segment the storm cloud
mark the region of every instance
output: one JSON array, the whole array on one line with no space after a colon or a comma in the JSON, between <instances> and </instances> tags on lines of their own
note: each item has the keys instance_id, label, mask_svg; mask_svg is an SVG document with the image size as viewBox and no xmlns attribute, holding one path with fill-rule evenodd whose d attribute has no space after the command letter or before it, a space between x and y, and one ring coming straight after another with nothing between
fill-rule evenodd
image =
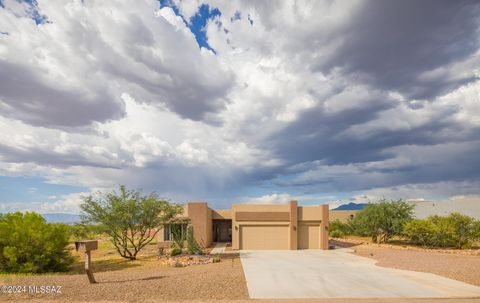
<instances>
[{"instance_id":1,"label":"storm cloud","mask_svg":"<svg viewBox=\"0 0 480 303\"><path fill-rule=\"evenodd\" d=\"M155 1L110 1L39 1L34 7L26 2L6 1L0 11L0 94L0 175L39 175L49 182L83 186L91 189L110 188L122 183L160 193L178 200L209 200L219 208L235 201L283 201L291 197L302 197L309 202L339 197L377 195L408 198L429 198L466 194L478 194L480 163L480 7L478 1L285 1L271 3L246 1L168 1L161 5ZM217 9L220 13L204 17L205 26L194 30L191 17L199 18L200 5L209 10ZM199 31L205 35L207 47L197 44ZM45 18L41 23L31 15L32 8Z\"/></svg>"},{"instance_id":2,"label":"storm cloud","mask_svg":"<svg viewBox=\"0 0 480 303\"><path fill-rule=\"evenodd\" d=\"M353 75L352 80L356 79L380 89L391 91L397 91L409 99L430 99L448 92L462 85L475 80L474 70L468 70L472 63L478 64L478 58L471 58L478 50L480 41L479 20L478 16L480 12L478 4L474 1L444 1L424 0L420 1L408 0L406 1L366 1L353 15L350 22L344 25L338 33L339 45L332 54L315 63L312 68L326 72L337 67L341 68L344 75ZM454 66L466 64L467 70L456 70Z\"/></svg>"}]
</instances>

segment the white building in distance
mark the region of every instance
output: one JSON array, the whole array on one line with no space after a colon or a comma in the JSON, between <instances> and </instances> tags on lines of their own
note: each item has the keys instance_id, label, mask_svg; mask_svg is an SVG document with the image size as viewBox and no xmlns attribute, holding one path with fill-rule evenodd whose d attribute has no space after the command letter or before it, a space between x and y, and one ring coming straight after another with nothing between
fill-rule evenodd
<instances>
[{"instance_id":1,"label":"white building in distance","mask_svg":"<svg viewBox=\"0 0 480 303\"><path fill-rule=\"evenodd\" d=\"M407 201L415 205L414 216L419 219L423 219L433 215L447 216L451 213L456 212L472 217L480 221L480 196L456 196L452 197L445 201Z\"/></svg>"}]
</instances>

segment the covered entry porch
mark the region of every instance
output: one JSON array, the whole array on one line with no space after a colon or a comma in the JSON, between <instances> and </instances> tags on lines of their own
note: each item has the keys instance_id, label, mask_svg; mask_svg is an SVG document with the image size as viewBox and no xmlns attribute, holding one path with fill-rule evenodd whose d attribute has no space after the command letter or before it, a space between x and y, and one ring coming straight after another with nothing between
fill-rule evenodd
<instances>
[{"instance_id":1,"label":"covered entry porch","mask_svg":"<svg viewBox=\"0 0 480 303\"><path fill-rule=\"evenodd\" d=\"M230 219L214 219L212 220L213 232L213 242L218 242L231 243L232 239L232 220Z\"/></svg>"}]
</instances>

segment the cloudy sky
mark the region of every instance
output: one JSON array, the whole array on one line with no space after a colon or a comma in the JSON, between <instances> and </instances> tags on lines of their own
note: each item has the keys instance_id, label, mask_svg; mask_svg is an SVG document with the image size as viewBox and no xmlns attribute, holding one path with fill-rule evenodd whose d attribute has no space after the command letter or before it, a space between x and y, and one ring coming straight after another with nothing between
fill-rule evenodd
<instances>
[{"instance_id":1,"label":"cloudy sky","mask_svg":"<svg viewBox=\"0 0 480 303\"><path fill-rule=\"evenodd\" d=\"M109 190L121 184L157 193L176 202L207 201L214 207L222 208L236 202L280 203L296 197L301 204L336 203L380 198L443 199L455 196L480 194L480 3L476 1L405 0L399 1L295 1L207 0L179 1L70 0L26 1L0 0L0 211L33 210L44 212L77 212L80 197L99 190Z\"/></svg>"}]
</instances>

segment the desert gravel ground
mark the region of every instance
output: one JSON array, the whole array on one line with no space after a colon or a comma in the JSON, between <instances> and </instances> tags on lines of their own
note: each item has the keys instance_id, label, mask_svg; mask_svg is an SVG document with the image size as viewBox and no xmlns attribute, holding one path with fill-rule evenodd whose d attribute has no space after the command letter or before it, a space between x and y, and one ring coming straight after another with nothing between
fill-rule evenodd
<instances>
[{"instance_id":1,"label":"desert gravel ground","mask_svg":"<svg viewBox=\"0 0 480 303\"><path fill-rule=\"evenodd\" d=\"M99 301L103 300L112 301L147 302L167 300L183 301L188 300L231 300L248 299L248 293L241 264L239 258L225 259L220 262L216 263L179 268L163 265L157 260L136 261L135 266L119 270L96 272L95 277L99 283L90 285L85 274L44 275L30 276L0 276L0 285L62 285L62 294L0 294L0 300L37 300L70 302L75 301Z\"/></svg>"},{"instance_id":2,"label":"desert gravel ground","mask_svg":"<svg viewBox=\"0 0 480 303\"><path fill-rule=\"evenodd\" d=\"M440 298L426 299L410 299L397 298L395 299L301 299L263 300L250 300L246 299L242 300L230 300L226 299L216 300L177 300L172 302L186 302L193 303L214 302L218 302L250 303L254 302L263 303L339 303L480 303L480 298L464 298L460 299L454 298L444 299ZM40 303L51 302L47 300L37 300L29 300L15 301L18 302L36 302ZM164 302L164 300L160 299L158 300L147 300L144 302ZM123 302L121 301L95 301L98 303ZM91 302L89 301L75 301L78 302Z\"/></svg>"},{"instance_id":3,"label":"desert gravel ground","mask_svg":"<svg viewBox=\"0 0 480 303\"><path fill-rule=\"evenodd\" d=\"M388 267L407 270L426 272L432 273L475 285L480 286L480 250L474 250L435 249L427 249L405 245L393 245L383 244L381 245L364 242L361 245L358 240L340 240L336 243L343 243L353 249L355 254L377 260L376 266Z\"/></svg>"},{"instance_id":4,"label":"desert gravel ground","mask_svg":"<svg viewBox=\"0 0 480 303\"><path fill-rule=\"evenodd\" d=\"M105 247L94 252L94 259L95 278L101 283L90 285L83 271L82 257L69 274L25 276L0 275L0 285L62 285L62 294L30 294L0 294L0 301L33 302L158 302L166 301L189 302L250 302L243 271L239 258L233 255L218 263L177 268L164 265L155 257L156 249L154 245L146 248L145 255L140 261L127 261L116 256L115 252L104 242ZM369 243L365 239L349 240L338 242L355 250L358 255L376 259L377 265L402 269L430 272L480 286L480 251L428 250L419 248L394 245L378 245ZM469 298L465 299L337 299L315 300L254 300L262 303L279 302L285 303L289 302L356 303L378 302L397 303L403 302L414 303L437 303L441 302L452 303L480 303L480 298Z\"/></svg>"}]
</instances>

